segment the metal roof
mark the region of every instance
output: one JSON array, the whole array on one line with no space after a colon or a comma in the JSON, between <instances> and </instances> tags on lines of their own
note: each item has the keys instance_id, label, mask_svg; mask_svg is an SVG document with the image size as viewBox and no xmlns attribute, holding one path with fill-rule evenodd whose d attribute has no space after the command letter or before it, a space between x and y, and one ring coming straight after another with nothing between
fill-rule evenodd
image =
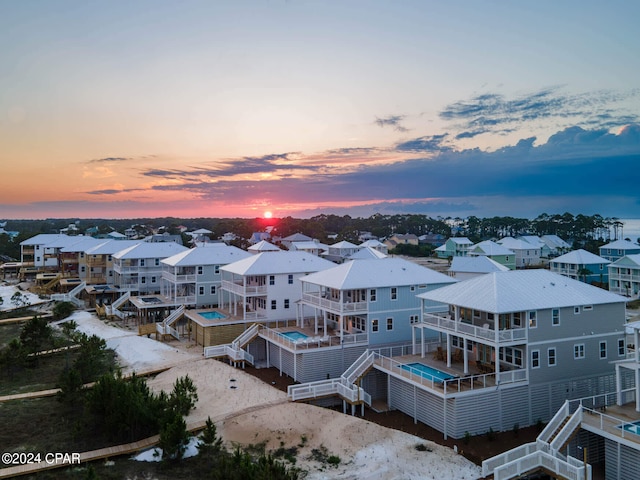
<instances>
[{"instance_id":1,"label":"metal roof","mask_svg":"<svg viewBox=\"0 0 640 480\"><path fill-rule=\"evenodd\" d=\"M340 290L430 284L448 284L458 282L451 277L403 259L392 258L353 260L326 270L303 277L302 281Z\"/></svg>"},{"instance_id":2,"label":"metal roof","mask_svg":"<svg viewBox=\"0 0 640 480\"><path fill-rule=\"evenodd\" d=\"M129 259L166 258L189 249L186 247L173 242L140 242L140 243L120 251L119 251L112 256L118 259Z\"/></svg>"},{"instance_id":3,"label":"metal roof","mask_svg":"<svg viewBox=\"0 0 640 480\"><path fill-rule=\"evenodd\" d=\"M553 263L566 263L580 265L603 264L608 264L612 262L583 249L577 249L579 250L572 251L560 256L553 259L552 260Z\"/></svg>"},{"instance_id":4,"label":"metal roof","mask_svg":"<svg viewBox=\"0 0 640 480\"><path fill-rule=\"evenodd\" d=\"M228 246L223 244L214 248L208 247L196 247L176 254L162 260L161 263L172 266L194 266L217 265L226 265L250 256L250 253L234 246Z\"/></svg>"},{"instance_id":5,"label":"metal roof","mask_svg":"<svg viewBox=\"0 0 640 480\"><path fill-rule=\"evenodd\" d=\"M277 252L263 252L235 262L220 268L223 270L242 276L253 275L261 275L291 273L304 273L315 272L333 267L334 263L319 257L303 251L279 251Z\"/></svg>"},{"instance_id":6,"label":"metal roof","mask_svg":"<svg viewBox=\"0 0 640 480\"><path fill-rule=\"evenodd\" d=\"M514 270L486 274L429 292L418 295L419 297L448 304L494 313L503 313L575 306L627 302L626 298L591 285L542 269L533 269L529 270Z\"/></svg>"},{"instance_id":7,"label":"metal roof","mask_svg":"<svg viewBox=\"0 0 640 480\"><path fill-rule=\"evenodd\" d=\"M466 273L487 273L510 270L509 268L485 256L479 255L481 256L457 257L453 257L451 266L447 271Z\"/></svg>"}]
</instances>

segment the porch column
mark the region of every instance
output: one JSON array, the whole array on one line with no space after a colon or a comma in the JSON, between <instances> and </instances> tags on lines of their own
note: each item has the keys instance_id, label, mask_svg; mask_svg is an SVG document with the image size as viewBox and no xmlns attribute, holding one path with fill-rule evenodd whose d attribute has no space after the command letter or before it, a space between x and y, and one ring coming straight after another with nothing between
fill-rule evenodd
<instances>
[{"instance_id":1,"label":"porch column","mask_svg":"<svg viewBox=\"0 0 640 480\"><path fill-rule=\"evenodd\" d=\"M622 395L621 389L622 391L621 378L620 365L616 363L615 367L616 379L616 404L619 406L623 406Z\"/></svg>"},{"instance_id":2,"label":"porch column","mask_svg":"<svg viewBox=\"0 0 640 480\"><path fill-rule=\"evenodd\" d=\"M468 344L469 340L465 338L463 343L464 347L463 358L463 365L464 363L463 373L467 376L469 372L468 365Z\"/></svg>"},{"instance_id":3,"label":"porch column","mask_svg":"<svg viewBox=\"0 0 640 480\"><path fill-rule=\"evenodd\" d=\"M412 340L412 354L415 355L415 331L416 333L415 325L413 325L411 326Z\"/></svg>"},{"instance_id":4,"label":"porch column","mask_svg":"<svg viewBox=\"0 0 640 480\"><path fill-rule=\"evenodd\" d=\"M449 333L446 334L447 346L447 367L451 368L451 337Z\"/></svg>"}]
</instances>

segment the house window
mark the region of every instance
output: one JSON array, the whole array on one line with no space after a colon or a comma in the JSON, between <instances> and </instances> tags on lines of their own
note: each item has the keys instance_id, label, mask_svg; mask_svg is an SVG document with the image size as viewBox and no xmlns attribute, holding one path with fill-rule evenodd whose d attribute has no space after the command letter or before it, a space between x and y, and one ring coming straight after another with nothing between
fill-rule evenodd
<instances>
[{"instance_id":1,"label":"house window","mask_svg":"<svg viewBox=\"0 0 640 480\"><path fill-rule=\"evenodd\" d=\"M145 266L145 259L141 259L140 262L140 266L143 267Z\"/></svg>"},{"instance_id":2,"label":"house window","mask_svg":"<svg viewBox=\"0 0 640 480\"><path fill-rule=\"evenodd\" d=\"M288 284L293 284L293 276L294 275L290 274L288 276Z\"/></svg>"},{"instance_id":3,"label":"house window","mask_svg":"<svg viewBox=\"0 0 640 480\"><path fill-rule=\"evenodd\" d=\"M397 287L392 287L391 290L391 300L397 300Z\"/></svg>"},{"instance_id":4,"label":"house window","mask_svg":"<svg viewBox=\"0 0 640 480\"><path fill-rule=\"evenodd\" d=\"M285 309L289 309L290 305L290 300L288 299L284 299L284 307Z\"/></svg>"},{"instance_id":5,"label":"house window","mask_svg":"<svg viewBox=\"0 0 640 480\"><path fill-rule=\"evenodd\" d=\"M157 277L153 276L151 278L151 283L156 283L156 278Z\"/></svg>"},{"instance_id":6,"label":"house window","mask_svg":"<svg viewBox=\"0 0 640 480\"><path fill-rule=\"evenodd\" d=\"M85 271L85 266L81 266L80 271L84 273Z\"/></svg>"},{"instance_id":7,"label":"house window","mask_svg":"<svg viewBox=\"0 0 640 480\"><path fill-rule=\"evenodd\" d=\"M215 275L219 274L219 265L215 265L214 268L214 274L217 274Z\"/></svg>"},{"instance_id":8,"label":"house window","mask_svg":"<svg viewBox=\"0 0 640 480\"><path fill-rule=\"evenodd\" d=\"M379 330L379 323L378 319L372 319L372 323L371 330L373 332L378 332Z\"/></svg>"},{"instance_id":9,"label":"house window","mask_svg":"<svg viewBox=\"0 0 640 480\"><path fill-rule=\"evenodd\" d=\"M601 341L599 344L599 358L602 359L606 359L607 357L607 342L605 341Z\"/></svg>"},{"instance_id":10,"label":"house window","mask_svg":"<svg viewBox=\"0 0 640 480\"><path fill-rule=\"evenodd\" d=\"M270 275L269 278L269 285L275 285L275 277L274 275Z\"/></svg>"},{"instance_id":11,"label":"house window","mask_svg":"<svg viewBox=\"0 0 640 480\"><path fill-rule=\"evenodd\" d=\"M581 359L585 358L585 348L584 344L577 344L575 345L574 346L574 359Z\"/></svg>"},{"instance_id":12,"label":"house window","mask_svg":"<svg viewBox=\"0 0 640 480\"><path fill-rule=\"evenodd\" d=\"M272 310L276 310L277 306L277 304L276 300L272 300L271 303L271 308Z\"/></svg>"},{"instance_id":13,"label":"house window","mask_svg":"<svg viewBox=\"0 0 640 480\"><path fill-rule=\"evenodd\" d=\"M531 368L539 368L540 366L540 354L539 350L533 350L531 353Z\"/></svg>"},{"instance_id":14,"label":"house window","mask_svg":"<svg viewBox=\"0 0 640 480\"><path fill-rule=\"evenodd\" d=\"M582 310L585 311L589 311L593 310L593 306L591 305L586 305L588 306L583 306Z\"/></svg>"},{"instance_id":15,"label":"house window","mask_svg":"<svg viewBox=\"0 0 640 480\"><path fill-rule=\"evenodd\" d=\"M110 255L108 255L107 259L108 261L112 261L112 256Z\"/></svg>"},{"instance_id":16,"label":"house window","mask_svg":"<svg viewBox=\"0 0 640 480\"><path fill-rule=\"evenodd\" d=\"M529 324L529 328L536 328L537 326L537 312L535 311L529 311L528 314Z\"/></svg>"},{"instance_id":17,"label":"house window","mask_svg":"<svg viewBox=\"0 0 640 480\"><path fill-rule=\"evenodd\" d=\"M576 306L574 308L574 314L580 314L580 307Z\"/></svg>"},{"instance_id":18,"label":"house window","mask_svg":"<svg viewBox=\"0 0 640 480\"><path fill-rule=\"evenodd\" d=\"M375 302L376 300L376 296L377 292L376 289L371 289L370 292L370 302Z\"/></svg>"},{"instance_id":19,"label":"house window","mask_svg":"<svg viewBox=\"0 0 640 480\"><path fill-rule=\"evenodd\" d=\"M600 269L602 272L604 265L603 264L600 264Z\"/></svg>"},{"instance_id":20,"label":"house window","mask_svg":"<svg viewBox=\"0 0 640 480\"><path fill-rule=\"evenodd\" d=\"M161 259L157 258L155 260L155 266L159 266L160 260Z\"/></svg>"},{"instance_id":21,"label":"house window","mask_svg":"<svg viewBox=\"0 0 640 480\"><path fill-rule=\"evenodd\" d=\"M204 286L200 286L199 289L199 295L202 296L204 295Z\"/></svg>"},{"instance_id":22,"label":"house window","mask_svg":"<svg viewBox=\"0 0 640 480\"><path fill-rule=\"evenodd\" d=\"M547 354L548 352L548 366L555 366L556 364L556 349L554 348L549 348Z\"/></svg>"},{"instance_id":23,"label":"house window","mask_svg":"<svg viewBox=\"0 0 640 480\"><path fill-rule=\"evenodd\" d=\"M388 331L393 330L393 318L387 318L386 323L386 328Z\"/></svg>"},{"instance_id":24,"label":"house window","mask_svg":"<svg viewBox=\"0 0 640 480\"><path fill-rule=\"evenodd\" d=\"M109 277L112 277L113 275L113 271L111 270L109 270Z\"/></svg>"},{"instance_id":25,"label":"house window","mask_svg":"<svg viewBox=\"0 0 640 480\"><path fill-rule=\"evenodd\" d=\"M197 269L197 273L198 275L202 275L203 273L203 266L198 266Z\"/></svg>"},{"instance_id":26,"label":"house window","mask_svg":"<svg viewBox=\"0 0 640 480\"><path fill-rule=\"evenodd\" d=\"M554 326L558 326L560 323L560 313L559 309L552 309L552 325Z\"/></svg>"},{"instance_id":27,"label":"house window","mask_svg":"<svg viewBox=\"0 0 640 480\"><path fill-rule=\"evenodd\" d=\"M144 284L146 283L146 277L141 277L141 283Z\"/></svg>"},{"instance_id":28,"label":"house window","mask_svg":"<svg viewBox=\"0 0 640 480\"><path fill-rule=\"evenodd\" d=\"M625 356L626 352L625 351L625 340L623 339L618 339L618 355L621 356Z\"/></svg>"},{"instance_id":29,"label":"house window","mask_svg":"<svg viewBox=\"0 0 640 480\"><path fill-rule=\"evenodd\" d=\"M419 315L411 315L410 318L410 324L419 323Z\"/></svg>"},{"instance_id":30,"label":"house window","mask_svg":"<svg viewBox=\"0 0 640 480\"><path fill-rule=\"evenodd\" d=\"M522 326L521 319L521 312L514 312L513 315L513 323L515 327L520 327ZM474 312L474 318L475 316L475 310Z\"/></svg>"},{"instance_id":31,"label":"house window","mask_svg":"<svg viewBox=\"0 0 640 480\"><path fill-rule=\"evenodd\" d=\"M509 262L509 256L506 256L505 258L505 262Z\"/></svg>"},{"instance_id":32,"label":"house window","mask_svg":"<svg viewBox=\"0 0 640 480\"><path fill-rule=\"evenodd\" d=\"M215 295L216 293L216 287L215 285L211 285L210 288L210 293L211 295Z\"/></svg>"},{"instance_id":33,"label":"house window","mask_svg":"<svg viewBox=\"0 0 640 480\"><path fill-rule=\"evenodd\" d=\"M411 286L410 287L410 291L413 292L415 291L415 286L413 285Z\"/></svg>"}]
</instances>

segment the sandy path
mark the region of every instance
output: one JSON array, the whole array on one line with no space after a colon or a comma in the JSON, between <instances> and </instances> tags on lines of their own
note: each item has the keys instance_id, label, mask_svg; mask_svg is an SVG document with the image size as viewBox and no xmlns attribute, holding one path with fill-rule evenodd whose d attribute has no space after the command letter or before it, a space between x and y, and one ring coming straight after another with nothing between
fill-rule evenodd
<instances>
[{"instance_id":1,"label":"sandy path","mask_svg":"<svg viewBox=\"0 0 640 480\"><path fill-rule=\"evenodd\" d=\"M287 402L285 393L236 368L219 361L203 359L200 348L186 348L186 342L178 348L144 337L138 337L136 332L120 329L106 324L87 312L76 312L72 318L79 324L79 330L105 338L109 347L115 349L126 371L147 369L170 365L174 367L148 380L151 389L170 391L176 379L188 374L197 386L199 399L195 408L187 419L187 423L206 420L208 416L217 421L218 431L228 446L265 443L267 450L298 447L295 466L308 471L307 479L423 480L474 479L480 478L480 468L450 449L405 433L383 427L356 417L311 405ZM310 459L312 450L325 448L328 454L340 457L341 463L336 467ZM419 452L415 447L420 443L427 449Z\"/></svg>"}]
</instances>

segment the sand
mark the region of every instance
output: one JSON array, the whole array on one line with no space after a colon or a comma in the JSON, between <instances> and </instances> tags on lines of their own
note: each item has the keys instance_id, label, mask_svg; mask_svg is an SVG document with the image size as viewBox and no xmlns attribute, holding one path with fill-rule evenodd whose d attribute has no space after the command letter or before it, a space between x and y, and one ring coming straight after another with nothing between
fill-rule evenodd
<instances>
[{"instance_id":1,"label":"sand","mask_svg":"<svg viewBox=\"0 0 640 480\"><path fill-rule=\"evenodd\" d=\"M187 342L166 344L144 337L137 337L136 332L107 325L92 314L85 312L76 312L72 317L79 325L79 330L106 338L109 348L115 348L124 371L139 371L173 365L173 367L149 380L148 385L154 390L170 391L176 379L188 374L196 385L199 398L195 408L186 419L188 424L203 421L210 416L227 446L265 444L266 450L297 447L295 466L308 472L306 478L310 480L332 479L397 480L440 479L476 479L481 477L481 469L451 449L396 430L389 429L353 416L306 404L288 402L285 393L236 368L222 362L203 358L201 347L186 347ZM337 467L312 459L312 450L321 451L341 458ZM423 452L416 449L418 445L423 446Z\"/></svg>"}]
</instances>

